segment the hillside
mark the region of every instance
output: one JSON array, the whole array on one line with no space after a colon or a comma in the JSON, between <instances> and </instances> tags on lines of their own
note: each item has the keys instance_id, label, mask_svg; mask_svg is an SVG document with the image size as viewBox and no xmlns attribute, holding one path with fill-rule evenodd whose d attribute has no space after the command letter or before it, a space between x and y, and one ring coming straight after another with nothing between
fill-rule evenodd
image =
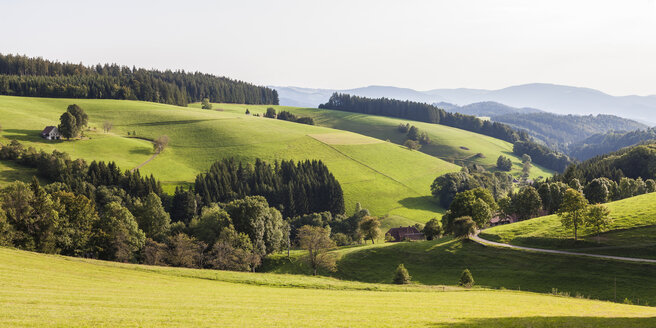
<instances>
[{"instance_id":1,"label":"hillside","mask_svg":"<svg viewBox=\"0 0 656 328\"><path fill-rule=\"evenodd\" d=\"M642 143L656 140L656 128L640 130L626 132L612 132L595 134L581 141L576 142L568 146L568 153L572 156L581 160L586 160L593 157L616 151L622 148Z\"/></svg>"},{"instance_id":2,"label":"hillside","mask_svg":"<svg viewBox=\"0 0 656 328\"><path fill-rule=\"evenodd\" d=\"M171 140L167 149L139 170L143 173L156 175L170 191L174 186L192 182L197 174L208 169L212 163L222 158L231 157L252 161L259 157L269 161L285 159L322 159L340 182L344 191L347 212L352 211L358 201L375 215L398 215L414 221L424 222L443 210L430 198L430 183L439 175L460 169L454 165L433 157L376 139L353 133L328 128L248 116L241 113L214 111L135 101L29 98L2 96L0 100L0 115L3 128L2 140L16 139L29 146L48 151L56 149L69 153L72 157L93 160L115 161L123 169L134 168L149 159L153 154L151 140L166 134ZM70 103L76 103L86 110L90 118L90 124L96 131L87 132L88 139L72 142L43 140L38 136L44 126L57 124L59 117ZM113 124L112 133L102 133L102 124L107 121Z\"/></svg>"},{"instance_id":3,"label":"hillside","mask_svg":"<svg viewBox=\"0 0 656 328\"><path fill-rule=\"evenodd\" d=\"M487 101L483 102L479 102L461 106L443 102L433 104L436 106L452 112L456 112L467 115L472 115L481 117L489 117L501 115L518 114L543 113L541 110L532 108L517 108L505 105L497 102Z\"/></svg>"},{"instance_id":4,"label":"hillside","mask_svg":"<svg viewBox=\"0 0 656 328\"><path fill-rule=\"evenodd\" d=\"M405 134L398 132L397 126L402 123L410 123L428 134L431 140L430 144L421 146L420 152L451 162L459 164L477 164L482 165L491 170L495 170L497 158L501 155L511 158L513 165L511 173L518 178L521 174L522 166L520 158L514 155L512 151L513 147L511 143L494 138L471 132L442 125L380 116L352 113L340 111L282 106L264 106L229 104L219 104L215 107L220 108L227 112L242 113L248 108L252 113L264 113L267 107L273 107L278 111L285 110L300 116L312 117L317 125L358 133L382 140L388 140L396 144L403 144L406 139ZM533 179L552 176L553 172L535 164L529 176Z\"/></svg>"},{"instance_id":5,"label":"hillside","mask_svg":"<svg viewBox=\"0 0 656 328\"><path fill-rule=\"evenodd\" d=\"M499 226L484 230L479 236L485 239L524 246L543 248L576 250L580 252L631 257L656 258L656 209L653 205L656 200L656 193L650 193L613 202L607 203L614 221L609 231L601 234L599 239L591 228L584 228L579 231L579 236L582 240L575 243L571 232L563 227L558 216L554 215L536 218L511 224Z\"/></svg>"},{"instance_id":6,"label":"hillside","mask_svg":"<svg viewBox=\"0 0 656 328\"><path fill-rule=\"evenodd\" d=\"M646 302L651 305L656 304L656 264L646 264L594 259L574 256L546 254L529 252L504 248L482 246L471 241L454 240L450 237L432 241L389 243L342 249L335 252L341 256L336 273L323 273L341 279L371 283L391 283L395 269L401 262L405 265L414 281L424 284L439 285L455 283L463 269L468 268L479 286L503 289L528 291L542 293L550 293L555 289L573 296L580 295L596 299L621 301L626 298L642 304ZM283 273L308 273L301 259L302 253L295 255L291 263L282 256L273 259L264 269L270 272ZM617 298L614 293L615 278L617 286Z\"/></svg>"},{"instance_id":7,"label":"hillside","mask_svg":"<svg viewBox=\"0 0 656 328\"><path fill-rule=\"evenodd\" d=\"M0 325L4 327L121 326L161 327L198 326L294 326L315 327L336 326L363 327L397 327L400 321L406 327L513 327L528 325L532 327L551 327L565 324L569 327L615 327L619 326L650 327L655 324L656 311L652 308L510 291L468 290L412 287L403 287L345 282L332 279L268 274L233 273L220 271L152 267L52 256L0 248Z\"/></svg>"},{"instance_id":8,"label":"hillside","mask_svg":"<svg viewBox=\"0 0 656 328\"><path fill-rule=\"evenodd\" d=\"M568 145L575 142L581 141L597 133L606 133L612 131L629 131L645 129L648 127L638 122L611 115L588 115L584 116L574 115L558 115L550 113L530 113L526 114L517 114L495 115L490 116L492 120L504 123L521 130L525 130L532 136L553 148L562 150L567 153Z\"/></svg>"}]
</instances>

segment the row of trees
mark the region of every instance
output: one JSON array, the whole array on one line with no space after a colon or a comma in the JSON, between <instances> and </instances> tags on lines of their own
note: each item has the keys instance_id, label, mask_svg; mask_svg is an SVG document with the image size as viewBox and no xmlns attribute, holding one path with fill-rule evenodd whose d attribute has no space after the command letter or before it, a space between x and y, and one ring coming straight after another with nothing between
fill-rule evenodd
<instances>
[{"instance_id":1,"label":"row of trees","mask_svg":"<svg viewBox=\"0 0 656 328\"><path fill-rule=\"evenodd\" d=\"M186 106L189 102L200 102L204 97L213 102L256 104L278 104L278 95L276 90L270 88L257 86L244 82L197 72L189 73L182 71L163 71L132 68L110 64L91 66L59 62L21 56L0 54L0 94L5 95L65 98L116 99L141 100Z\"/></svg>"},{"instance_id":2,"label":"row of trees","mask_svg":"<svg viewBox=\"0 0 656 328\"><path fill-rule=\"evenodd\" d=\"M532 161L545 167L562 173L572 161L566 155L554 151L544 146L531 141L519 141L514 143L512 152L518 156L528 155L531 157Z\"/></svg>"},{"instance_id":3,"label":"row of trees","mask_svg":"<svg viewBox=\"0 0 656 328\"><path fill-rule=\"evenodd\" d=\"M195 190L204 204L229 201L251 195L262 195L274 206L280 209L283 214L288 217L327 211L334 215L345 213L343 192L339 183L325 165L321 161L313 160L298 162L283 160L272 165L259 159L255 161L254 165L243 163L231 158L218 161L211 166L208 172L197 176L195 183Z\"/></svg>"},{"instance_id":4,"label":"row of trees","mask_svg":"<svg viewBox=\"0 0 656 328\"><path fill-rule=\"evenodd\" d=\"M330 98L328 102L319 106L319 108L340 110L368 114L402 118L425 122L445 125L483 134L507 141L512 143L522 140L528 140L528 134L514 130L505 124L481 120L474 116L451 113L445 111L432 105L417 102L396 100L385 98L374 99L346 94L334 93Z\"/></svg>"},{"instance_id":5,"label":"row of trees","mask_svg":"<svg viewBox=\"0 0 656 328\"><path fill-rule=\"evenodd\" d=\"M301 241L300 228L318 222L321 229L334 227L335 231L329 235L330 239L347 244L367 238L377 239L380 235L379 220L370 216L368 211L359 207L354 215L348 218L338 212L333 221L331 212L305 215L285 220L279 210L271 206L263 196L247 196L220 203L212 202L204 203L201 196L190 189L177 188L173 196L164 195L159 182L152 178L142 178L137 171L121 171L114 163L94 162L88 165L82 160L71 160L66 154L55 151L51 154L24 147L14 140L10 145L0 147L0 158L35 168L38 175L53 182L43 187L35 177L30 186L18 181L0 191L0 244L29 250L119 261L127 261L151 264L238 270L254 270L260 263L263 256L290 246L290 240ZM295 166L288 162L280 165L280 171L293 176L304 168L303 164ZM376 222L368 228L362 222ZM296 235L290 236L292 226ZM314 220L318 216L326 219ZM324 228L323 222L330 222Z\"/></svg>"},{"instance_id":6,"label":"row of trees","mask_svg":"<svg viewBox=\"0 0 656 328\"><path fill-rule=\"evenodd\" d=\"M586 184L594 179L604 177L619 183L623 177L635 179L639 177L643 179L652 179L656 178L656 143L651 143L627 148L611 153L593 158L578 164L569 166L563 173L554 177L554 180L568 183L574 179L579 180L582 184Z\"/></svg>"}]
</instances>

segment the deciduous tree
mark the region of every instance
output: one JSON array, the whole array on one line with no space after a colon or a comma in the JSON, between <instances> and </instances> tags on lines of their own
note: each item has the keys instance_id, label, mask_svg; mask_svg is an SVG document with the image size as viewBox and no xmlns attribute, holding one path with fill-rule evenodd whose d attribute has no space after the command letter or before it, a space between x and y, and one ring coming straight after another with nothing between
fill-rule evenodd
<instances>
[{"instance_id":1,"label":"deciduous tree","mask_svg":"<svg viewBox=\"0 0 656 328\"><path fill-rule=\"evenodd\" d=\"M375 239L381 238L382 233L380 229L380 222L378 218L371 216L366 216L360 221L359 226L359 230L361 234L365 240L367 239L371 240L373 245L375 243Z\"/></svg>"},{"instance_id":2,"label":"deciduous tree","mask_svg":"<svg viewBox=\"0 0 656 328\"><path fill-rule=\"evenodd\" d=\"M562 205L558 211L558 215L561 219L562 226L573 230L575 241L578 237L578 230L585 222L587 208L588 202L585 198L582 193L576 190L569 188L565 193Z\"/></svg>"},{"instance_id":3,"label":"deciduous tree","mask_svg":"<svg viewBox=\"0 0 656 328\"><path fill-rule=\"evenodd\" d=\"M316 275L319 268L331 271L335 269L336 260L334 255L327 252L329 250L335 247L335 243L330 238L330 229L326 228L316 227L306 225L300 228L297 235L299 246L303 249L308 251L307 261L313 271L313 275Z\"/></svg>"},{"instance_id":4,"label":"deciduous tree","mask_svg":"<svg viewBox=\"0 0 656 328\"><path fill-rule=\"evenodd\" d=\"M77 137L79 133L78 127L76 122L76 118L69 112L66 112L61 115L60 119L60 123L58 129L62 136L68 139Z\"/></svg>"}]
</instances>

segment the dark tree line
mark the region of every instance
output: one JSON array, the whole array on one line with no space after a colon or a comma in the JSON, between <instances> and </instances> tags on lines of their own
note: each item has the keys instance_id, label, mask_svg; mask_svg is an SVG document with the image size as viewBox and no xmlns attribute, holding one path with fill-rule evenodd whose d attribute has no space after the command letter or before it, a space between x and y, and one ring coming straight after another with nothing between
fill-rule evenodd
<instances>
[{"instance_id":1,"label":"dark tree line","mask_svg":"<svg viewBox=\"0 0 656 328\"><path fill-rule=\"evenodd\" d=\"M265 87L256 86L249 83L197 72L145 70L112 64L89 66L80 64L64 63L23 56L0 54L0 94L5 95L63 98L114 99L141 100L185 106L191 102L198 102L207 97L212 102L255 104L278 104L278 91Z\"/></svg>"},{"instance_id":2,"label":"dark tree line","mask_svg":"<svg viewBox=\"0 0 656 328\"><path fill-rule=\"evenodd\" d=\"M344 203L343 194L340 184L321 161L304 161L300 162L288 161L275 162L273 166L258 159L253 166L231 159L225 159L213 164L208 172L197 176L195 184L195 189L204 204L215 202L224 202L244 197L250 195L260 195L265 197L272 206L279 208L286 218L310 213L329 212L335 215L344 213Z\"/></svg>"},{"instance_id":3,"label":"dark tree line","mask_svg":"<svg viewBox=\"0 0 656 328\"><path fill-rule=\"evenodd\" d=\"M656 144L652 144L640 145L624 149L604 155L592 158L581 163L570 165L563 174L556 175L553 180L567 182L577 179L580 183L585 184L597 178L606 178L619 183L621 179L625 177L635 179L639 178L646 179L652 179L656 178Z\"/></svg>"},{"instance_id":4,"label":"dark tree line","mask_svg":"<svg viewBox=\"0 0 656 328\"><path fill-rule=\"evenodd\" d=\"M382 98L374 99L344 94L334 93L326 104L321 104L318 108L340 110L368 114L402 118L431 123L444 125L478 133L500 139L518 145L515 153L519 155L528 154L533 158L533 162L548 168L562 172L570 162L568 157L534 142L526 131L518 131L503 123L482 120L474 116L448 112L432 105L423 103Z\"/></svg>"},{"instance_id":5,"label":"dark tree line","mask_svg":"<svg viewBox=\"0 0 656 328\"><path fill-rule=\"evenodd\" d=\"M656 128L641 130L637 130L629 132L610 132L603 134L595 134L584 140L569 145L568 152L571 156L580 160L585 160L608 153L616 151L622 148L638 144L645 143L656 140Z\"/></svg>"},{"instance_id":6,"label":"dark tree line","mask_svg":"<svg viewBox=\"0 0 656 328\"><path fill-rule=\"evenodd\" d=\"M298 123L310 125L314 125L314 121L313 118L309 117L298 117L292 113L291 113L287 111L281 111L281 112L277 114L277 119L282 120L284 120Z\"/></svg>"},{"instance_id":7,"label":"dark tree line","mask_svg":"<svg viewBox=\"0 0 656 328\"><path fill-rule=\"evenodd\" d=\"M542 145L529 141L519 141L514 143L513 148L513 153L521 157L526 154L530 156L533 162L541 165L545 167L559 172L563 172L567 166L572 162L566 155L554 151Z\"/></svg>"},{"instance_id":8,"label":"dark tree line","mask_svg":"<svg viewBox=\"0 0 656 328\"><path fill-rule=\"evenodd\" d=\"M402 118L425 122L445 125L490 136L513 143L522 140L528 140L528 134L525 132L516 131L504 124L482 120L474 116L447 112L430 104L408 101L403 101L385 98L374 99L344 94L334 93L326 104L320 104L319 108L330 109L376 115Z\"/></svg>"},{"instance_id":9,"label":"dark tree line","mask_svg":"<svg viewBox=\"0 0 656 328\"><path fill-rule=\"evenodd\" d=\"M504 123L516 128L527 131L532 137L543 142L551 148L565 152L569 154L568 149L570 144L578 142L598 133L605 133L613 131L630 131L647 128L646 126L633 120L626 119L612 115L560 115L542 112L544 113L517 113L501 115L492 115L491 119L494 121Z\"/></svg>"}]
</instances>

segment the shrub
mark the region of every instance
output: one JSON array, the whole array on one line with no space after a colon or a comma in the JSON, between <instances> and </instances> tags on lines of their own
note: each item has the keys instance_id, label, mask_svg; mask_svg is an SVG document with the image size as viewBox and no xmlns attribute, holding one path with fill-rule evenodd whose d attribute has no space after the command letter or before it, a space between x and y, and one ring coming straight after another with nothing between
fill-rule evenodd
<instances>
[{"instance_id":1,"label":"shrub","mask_svg":"<svg viewBox=\"0 0 656 328\"><path fill-rule=\"evenodd\" d=\"M404 147L405 146L411 150L419 150L421 147L421 145L416 141L409 139L404 143Z\"/></svg>"},{"instance_id":2,"label":"shrub","mask_svg":"<svg viewBox=\"0 0 656 328\"><path fill-rule=\"evenodd\" d=\"M471 273L468 269L465 269L462 273L460 278L459 285L460 286L467 288L471 288L475 283L474 279Z\"/></svg>"},{"instance_id":3,"label":"shrub","mask_svg":"<svg viewBox=\"0 0 656 328\"><path fill-rule=\"evenodd\" d=\"M409 273L405 267L404 264L399 264L399 266L397 267L395 276L393 280L394 284L409 284L411 280L411 275L410 277Z\"/></svg>"}]
</instances>

